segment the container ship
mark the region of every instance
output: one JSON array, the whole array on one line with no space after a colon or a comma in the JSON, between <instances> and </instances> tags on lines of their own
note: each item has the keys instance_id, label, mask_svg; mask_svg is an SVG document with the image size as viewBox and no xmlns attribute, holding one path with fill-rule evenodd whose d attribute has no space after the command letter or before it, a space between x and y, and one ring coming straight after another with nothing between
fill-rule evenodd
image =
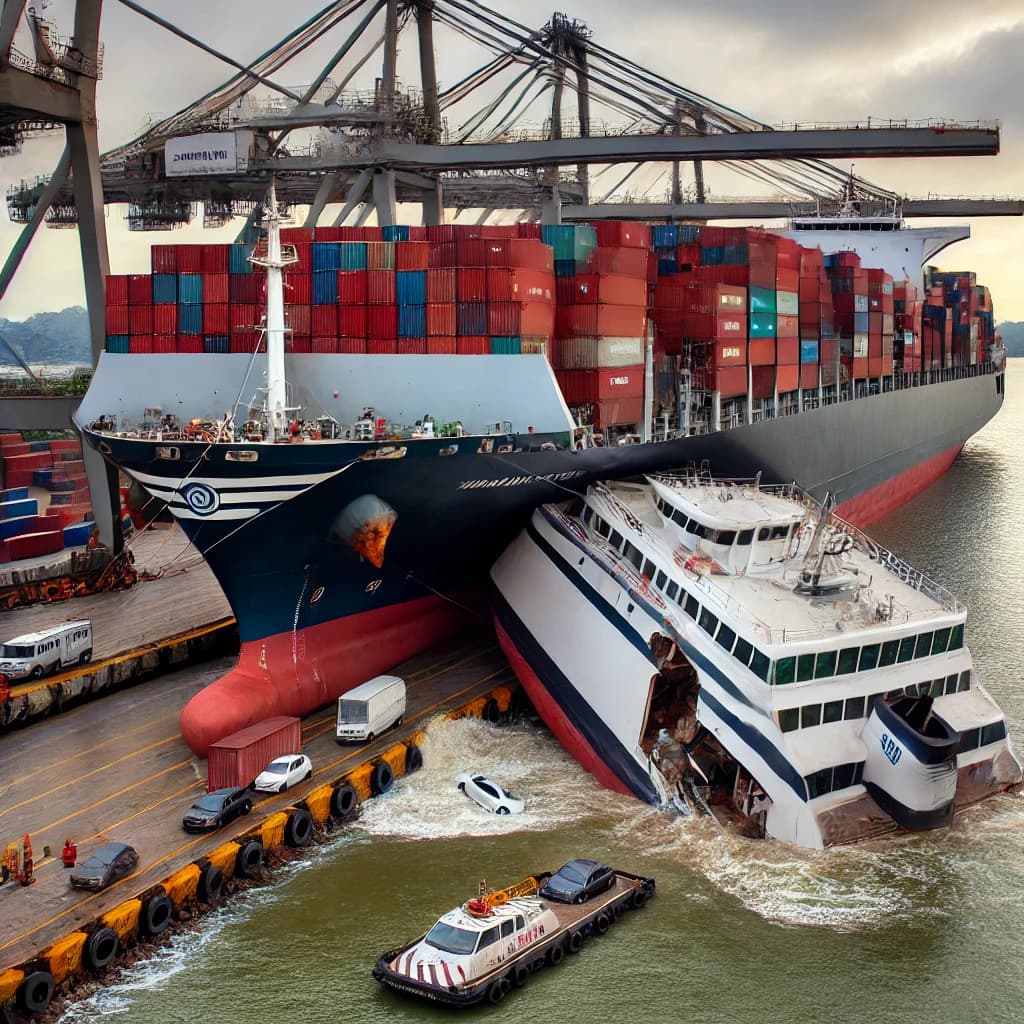
<instances>
[{"instance_id":1,"label":"container ship","mask_svg":"<svg viewBox=\"0 0 1024 1024\"><path fill-rule=\"evenodd\" d=\"M540 505L585 489L591 482L662 471L708 458L718 474L798 483L817 498L831 492L844 518L862 525L911 498L946 470L964 443L1001 408L1003 386L989 293L969 273L933 274L919 283L861 263L853 232L830 253L766 230L612 222L578 225L280 228L274 215L259 245L153 245L151 273L110 277L107 289L107 346L78 415L84 438L144 489L141 516L170 511L208 561L237 617L242 644L238 666L193 699L182 715L183 736L200 755L223 735L275 714L303 714L418 651L487 620L484 591L488 568Z\"/></svg>"}]
</instances>

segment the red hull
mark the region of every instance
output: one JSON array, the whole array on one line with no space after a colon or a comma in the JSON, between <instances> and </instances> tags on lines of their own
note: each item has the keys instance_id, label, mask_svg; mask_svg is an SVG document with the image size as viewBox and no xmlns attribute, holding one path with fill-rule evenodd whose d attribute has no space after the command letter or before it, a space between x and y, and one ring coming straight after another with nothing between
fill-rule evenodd
<instances>
[{"instance_id":1,"label":"red hull","mask_svg":"<svg viewBox=\"0 0 1024 1024\"><path fill-rule=\"evenodd\" d=\"M205 756L210 745L241 729L274 716L302 716L337 699L343 692L393 667L401 661L461 633L471 624L467 616L449 601L430 597L348 617L313 627L242 644L238 663L231 671L193 697L181 714L181 733L189 747L199 756Z\"/></svg>"}]
</instances>

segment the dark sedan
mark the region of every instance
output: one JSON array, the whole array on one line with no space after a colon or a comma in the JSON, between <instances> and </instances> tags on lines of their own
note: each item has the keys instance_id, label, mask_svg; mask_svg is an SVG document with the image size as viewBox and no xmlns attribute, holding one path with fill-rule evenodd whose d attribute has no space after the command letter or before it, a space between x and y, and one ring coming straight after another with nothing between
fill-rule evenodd
<instances>
[{"instance_id":1,"label":"dark sedan","mask_svg":"<svg viewBox=\"0 0 1024 1024\"><path fill-rule=\"evenodd\" d=\"M73 886L98 891L131 873L138 864L138 855L134 848L126 844L114 842L110 842L95 848L88 858L71 871L70 881Z\"/></svg>"},{"instance_id":2,"label":"dark sedan","mask_svg":"<svg viewBox=\"0 0 1024 1024\"><path fill-rule=\"evenodd\" d=\"M182 823L185 830L191 832L198 832L218 828L238 817L248 814L252 808L252 797L248 789L227 787L210 792L196 801L186 813Z\"/></svg>"},{"instance_id":3,"label":"dark sedan","mask_svg":"<svg viewBox=\"0 0 1024 1024\"><path fill-rule=\"evenodd\" d=\"M610 889L615 883L615 872L611 867L596 861L584 859L576 859L568 862L552 875L538 892L543 897L565 903L582 903L597 895Z\"/></svg>"}]
</instances>

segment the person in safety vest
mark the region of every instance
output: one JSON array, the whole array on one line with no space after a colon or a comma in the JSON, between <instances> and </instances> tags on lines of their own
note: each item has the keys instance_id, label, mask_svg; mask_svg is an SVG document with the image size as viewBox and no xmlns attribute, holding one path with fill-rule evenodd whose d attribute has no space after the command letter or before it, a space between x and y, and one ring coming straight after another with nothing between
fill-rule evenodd
<instances>
[{"instance_id":1,"label":"person in safety vest","mask_svg":"<svg viewBox=\"0 0 1024 1024\"><path fill-rule=\"evenodd\" d=\"M70 838L66 838L62 853L62 863L65 868L74 868L77 857L77 848Z\"/></svg>"}]
</instances>

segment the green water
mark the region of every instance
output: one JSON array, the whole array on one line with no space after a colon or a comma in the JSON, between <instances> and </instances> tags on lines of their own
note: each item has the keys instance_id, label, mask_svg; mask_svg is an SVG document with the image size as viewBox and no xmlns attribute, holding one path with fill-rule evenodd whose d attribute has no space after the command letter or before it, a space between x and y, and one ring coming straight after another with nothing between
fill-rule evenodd
<instances>
[{"instance_id":1,"label":"green water","mask_svg":"<svg viewBox=\"0 0 1024 1024\"><path fill-rule=\"evenodd\" d=\"M1024 799L1003 797L965 816L955 830L819 854L733 838L705 822L681 821L600 789L539 730L526 725L496 731L477 721L433 724L427 736L424 770L367 807L357 826L278 873L275 885L249 893L149 960L123 972L117 984L66 1011L63 1021L233 1022L430 1021L462 1017L543 1022L832 1022L1018 1022L1024 1019L1024 975L1018 960L1024 941ZM557 969L543 971L498 1007L458 1014L399 998L376 985L369 972L380 952L423 931L438 914L474 893L480 876L499 885L581 854L657 878L657 898ZM1011 361L1006 408L968 447L949 473L923 496L871 529L871 534L963 597L972 609L967 634L981 678L1007 714L1017 751L1024 749L1024 476L1017 455L1024 449L1024 361ZM468 767L492 773L529 802L523 817L487 816L453 789L454 775Z\"/></svg>"}]
</instances>

